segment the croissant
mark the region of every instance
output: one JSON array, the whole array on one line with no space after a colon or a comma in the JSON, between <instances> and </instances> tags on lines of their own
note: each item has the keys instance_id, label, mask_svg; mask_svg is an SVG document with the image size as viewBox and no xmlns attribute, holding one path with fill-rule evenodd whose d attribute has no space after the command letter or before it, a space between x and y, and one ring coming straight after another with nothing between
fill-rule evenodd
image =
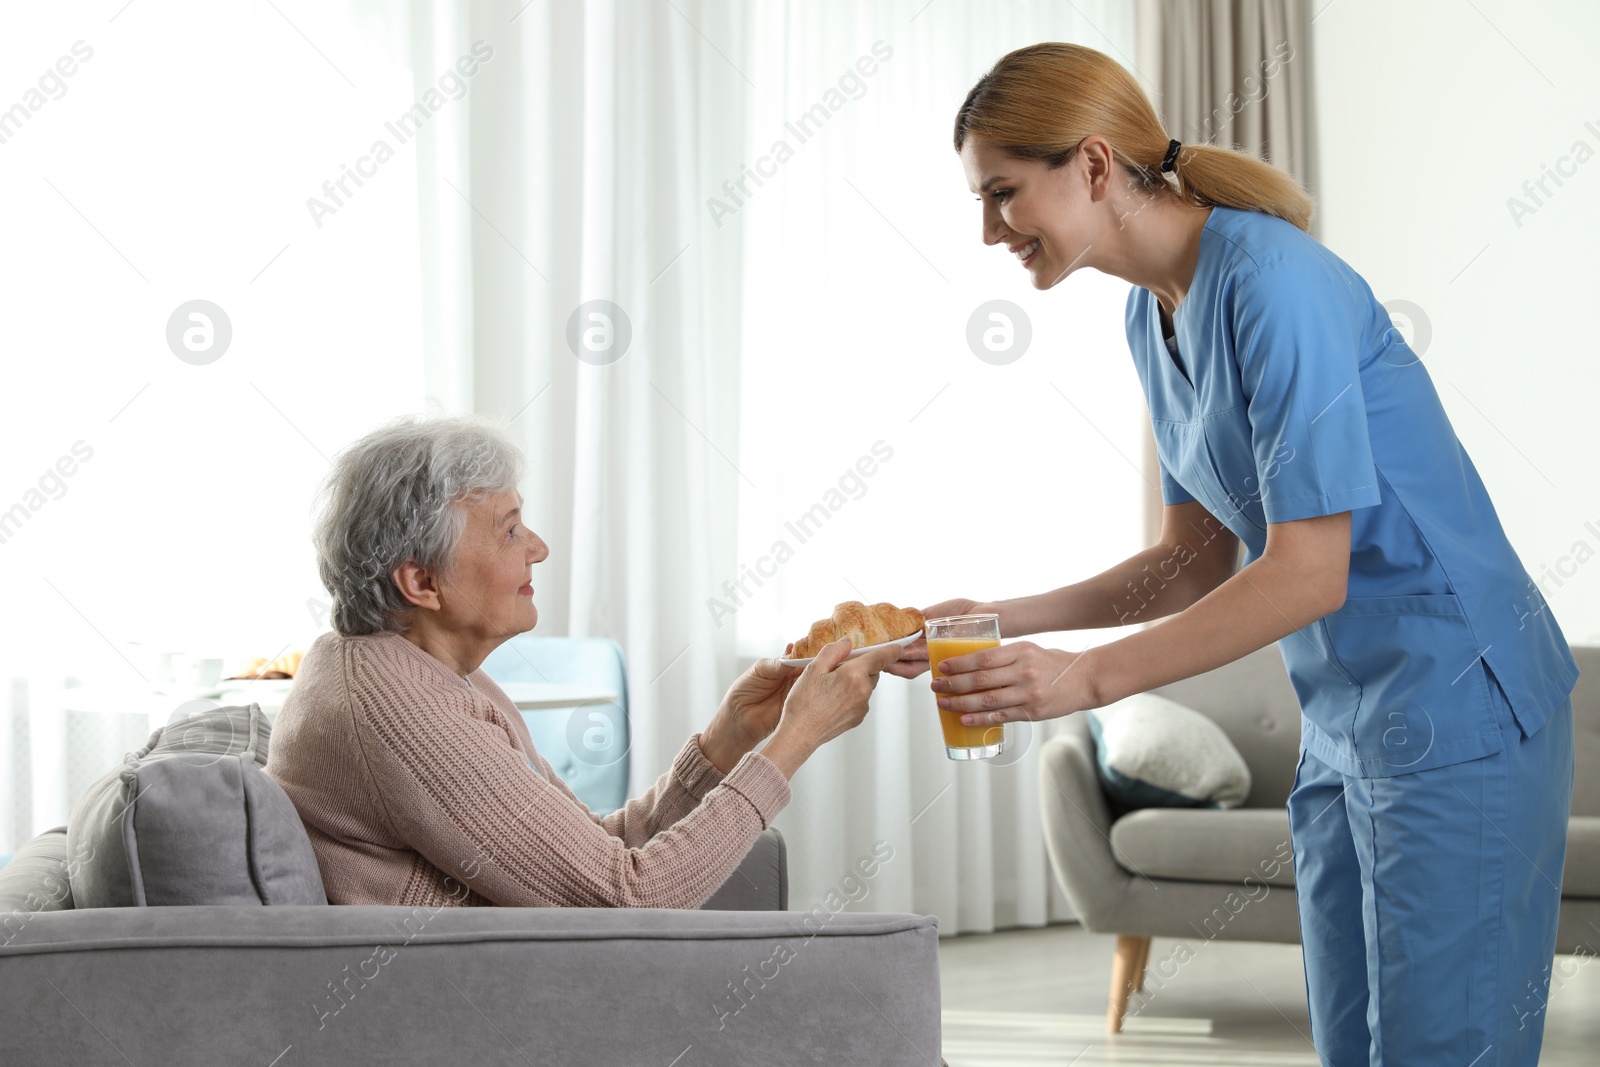
<instances>
[{"instance_id":1,"label":"croissant","mask_svg":"<svg viewBox=\"0 0 1600 1067\"><path fill-rule=\"evenodd\" d=\"M282 655L270 661L262 657L252 658L244 669L226 680L254 679L281 679L292 678L297 672L304 654L301 650Z\"/></svg>"},{"instance_id":2,"label":"croissant","mask_svg":"<svg viewBox=\"0 0 1600 1067\"><path fill-rule=\"evenodd\" d=\"M888 603L880 603L869 606L857 601L847 601L836 606L831 617L814 623L805 637L793 643L791 654L794 658L813 658L824 645L848 636L854 650L902 638L920 631L926 620L917 608L900 608Z\"/></svg>"}]
</instances>

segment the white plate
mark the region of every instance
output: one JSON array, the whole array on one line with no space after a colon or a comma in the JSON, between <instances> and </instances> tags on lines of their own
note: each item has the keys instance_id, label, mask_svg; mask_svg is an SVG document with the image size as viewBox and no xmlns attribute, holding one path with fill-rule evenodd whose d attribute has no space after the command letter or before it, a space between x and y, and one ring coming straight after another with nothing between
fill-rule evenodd
<instances>
[{"instance_id":1,"label":"white plate","mask_svg":"<svg viewBox=\"0 0 1600 1067\"><path fill-rule=\"evenodd\" d=\"M869 651L896 645L904 647L914 642L923 636L923 632L919 631L905 637L871 646L867 646L854 650L845 657L846 660L853 659ZM811 663L814 657L809 658L783 658L779 661L786 666L796 666L803 667Z\"/></svg>"}]
</instances>

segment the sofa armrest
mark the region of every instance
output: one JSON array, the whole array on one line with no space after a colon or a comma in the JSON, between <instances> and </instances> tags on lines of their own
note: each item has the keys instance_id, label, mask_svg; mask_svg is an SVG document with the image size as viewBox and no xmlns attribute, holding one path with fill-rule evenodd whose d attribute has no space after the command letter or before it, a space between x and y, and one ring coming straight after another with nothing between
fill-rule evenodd
<instances>
[{"instance_id":1,"label":"sofa armrest","mask_svg":"<svg viewBox=\"0 0 1600 1067\"><path fill-rule=\"evenodd\" d=\"M768 828L760 833L742 862L729 878L702 906L702 910L754 911L786 911L788 895L785 840L776 828Z\"/></svg>"},{"instance_id":2,"label":"sofa armrest","mask_svg":"<svg viewBox=\"0 0 1600 1067\"><path fill-rule=\"evenodd\" d=\"M509 908L417 908L325 905L82 909L38 914L0 954L0 998L10 1017L27 1022L6 1035L6 1062L101 1062L113 1056L107 1042L134 1063L424 1064L520 1060L531 1063L748 1065L861 1064L923 1066L940 1062L940 1014L937 927L934 917L883 913L809 914L646 909Z\"/></svg>"},{"instance_id":3,"label":"sofa armrest","mask_svg":"<svg viewBox=\"0 0 1600 1067\"><path fill-rule=\"evenodd\" d=\"M1110 840L1111 813L1099 781L1095 744L1084 715L1070 716L1063 731L1041 747L1039 792L1046 849L1056 878L1084 927L1097 932L1118 932L1115 917L1126 905L1132 876L1117 863Z\"/></svg>"}]
</instances>

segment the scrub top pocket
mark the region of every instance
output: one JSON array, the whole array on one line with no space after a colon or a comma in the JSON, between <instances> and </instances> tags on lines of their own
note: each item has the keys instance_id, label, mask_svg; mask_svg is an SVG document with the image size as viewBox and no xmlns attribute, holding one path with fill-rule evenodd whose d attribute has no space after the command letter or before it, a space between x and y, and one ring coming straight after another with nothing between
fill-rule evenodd
<instances>
[{"instance_id":1,"label":"scrub top pocket","mask_svg":"<svg viewBox=\"0 0 1600 1067\"><path fill-rule=\"evenodd\" d=\"M1359 695L1352 722L1346 708L1306 708L1306 716L1334 738L1348 737L1354 750L1345 753L1364 778L1390 776L1476 758L1502 750L1503 739L1490 693L1480 645L1457 597L1453 593L1350 598L1324 620L1333 655L1349 676L1360 681Z\"/></svg>"}]
</instances>

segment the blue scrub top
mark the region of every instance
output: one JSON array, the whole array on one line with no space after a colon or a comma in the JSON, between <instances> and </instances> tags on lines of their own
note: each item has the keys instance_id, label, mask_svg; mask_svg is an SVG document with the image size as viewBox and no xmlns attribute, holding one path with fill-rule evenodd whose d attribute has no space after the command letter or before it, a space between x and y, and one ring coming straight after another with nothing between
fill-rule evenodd
<instances>
[{"instance_id":1,"label":"blue scrub top","mask_svg":"<svg viewBox=\"0 0 1600 1067\"><path fill-rule=\"evenodd\" d=\"M1159 302L1143 287L1132 290L1125 315L1129 345L1148 400L1167 505L1196 500L1247 546L1247 564L1263 553L1267 524L1351 511L1352 526L1348 594L1344 607L1281 640L1279 646L1303 710L1302 746L1337 770L1360 778L1389 776L1482 757L1505 747L1489 687L1500 685L1522 734L1530 737L1569 696L1579 671L1549 607L1507 539L1479 475L1454 432L1427 371L1360 275L1306 233L1273 215L1217 206L1203 228L1194 280L1176 310L1174 353L1163 339ZM1214 527L1194 531L1191 542L1218 536Z\"/></svg>"}]
</instances>

